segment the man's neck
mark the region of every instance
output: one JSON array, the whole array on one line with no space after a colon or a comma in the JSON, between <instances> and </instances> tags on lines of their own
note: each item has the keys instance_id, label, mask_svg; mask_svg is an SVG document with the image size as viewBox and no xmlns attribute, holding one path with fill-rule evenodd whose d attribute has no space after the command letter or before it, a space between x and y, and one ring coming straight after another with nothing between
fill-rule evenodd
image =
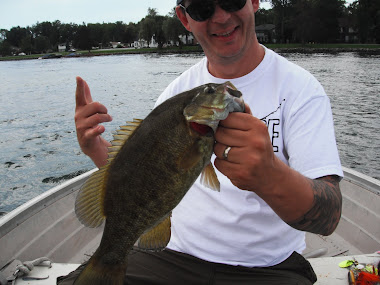
<instances>
[{"instance_id":1,"label":"man's neck","mask_svg":"<svg viewBox=\"0 0 380 285\"><path fill-rule=\"evenodd\" d=\"M259 65L263 59L265 54L265 49L261 45L257 43L248 54L252 56L244 56L238 59L222 59L208 58L208 69L210 73L214 76L218 78L229 79L238 78L243 76L249 73L255 69Z\"/></svg>"}]
</instances>

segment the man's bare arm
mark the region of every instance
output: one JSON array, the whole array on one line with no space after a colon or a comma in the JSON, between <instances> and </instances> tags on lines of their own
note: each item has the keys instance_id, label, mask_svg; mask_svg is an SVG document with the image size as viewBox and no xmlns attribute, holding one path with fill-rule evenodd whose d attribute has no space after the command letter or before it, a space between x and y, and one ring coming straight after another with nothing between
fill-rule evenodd
<instances>
[{"instance_id":1,"label":"man's bare arm","mask_svg":"<svg viewBox=\"0 0 380 285\"><path fill-rule=\"evenodd\" d=\"M339 176L327 176L317 179L311 180L311 185L314 195L314 200L312 208L304 215L300 219L287 223L291 226L299 230L315 233L326 235L332 234L339 222L341 216L342 202L342 197L339 185Z\"/></svg>"}]
</instances>

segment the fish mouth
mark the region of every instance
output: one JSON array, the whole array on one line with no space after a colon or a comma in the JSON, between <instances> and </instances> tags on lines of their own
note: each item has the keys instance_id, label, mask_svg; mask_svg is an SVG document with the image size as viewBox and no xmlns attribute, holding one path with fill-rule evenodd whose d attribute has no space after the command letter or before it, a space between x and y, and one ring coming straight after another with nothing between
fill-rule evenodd
<instances>
[{"instance_id":1,"label":"fish mouth","mask_svg":"<svg viewBox=\"0 0 380 285\"><path fill-rule=\"evenodd\" d=\"M222 84L207 84L205 88L195 96L192 103L184 109L184 114L187 121L196 123L202 125L209 126L213 131L215 133L220 121L226 119L230 112L245 112L245 106L244 101L242 98L242 93L229 81Z\"/></svg>"}]
</instances>

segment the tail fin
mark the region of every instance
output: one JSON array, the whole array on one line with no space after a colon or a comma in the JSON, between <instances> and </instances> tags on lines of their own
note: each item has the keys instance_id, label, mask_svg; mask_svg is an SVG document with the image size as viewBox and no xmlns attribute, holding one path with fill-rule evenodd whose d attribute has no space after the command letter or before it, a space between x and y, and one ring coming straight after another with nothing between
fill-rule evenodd
<instances>
[{"instance_id":1,"label":"tail fin","mask_svg":"<svg viewBox=\"0 0 380 285\"><path fill-rule=\"evenodd\" d=\"M125 263L119 264L121 263L117 263L110 265L106 265L97 259L91 258L86 266L75 281L74 280L74 285L122 285L124 281L126 272L127 264Z\"/></svg>"}]
</instances>

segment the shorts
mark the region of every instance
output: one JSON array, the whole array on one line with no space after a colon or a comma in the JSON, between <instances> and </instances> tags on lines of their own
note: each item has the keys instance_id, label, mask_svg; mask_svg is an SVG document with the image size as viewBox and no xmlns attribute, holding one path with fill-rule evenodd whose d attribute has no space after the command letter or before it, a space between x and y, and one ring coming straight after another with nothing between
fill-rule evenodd
<instances>
[{"instance_id":1,"label":"shorts","mask_svg":"<svg viewBox=\"0 0 380 285\"><path fill-rule=\"evenodd\" d=\"M205 261L190 255L167 249L160 252L147 252L134 248L130 253L128 259L128 265L124 284L133 285L151 285L155 284L176 285L192 285L196 284L203 285L259 284L298 284L307 285L315 283L317 278L309 262L301 255L295 252L287 259L278 265L263 268L261 267L255 267L251 268L247 267L222 264ZM83 264L79 268L65 277L59 277L57 284L64 285L72 284L83 268Z\"/></svg>"}]
</instances>

